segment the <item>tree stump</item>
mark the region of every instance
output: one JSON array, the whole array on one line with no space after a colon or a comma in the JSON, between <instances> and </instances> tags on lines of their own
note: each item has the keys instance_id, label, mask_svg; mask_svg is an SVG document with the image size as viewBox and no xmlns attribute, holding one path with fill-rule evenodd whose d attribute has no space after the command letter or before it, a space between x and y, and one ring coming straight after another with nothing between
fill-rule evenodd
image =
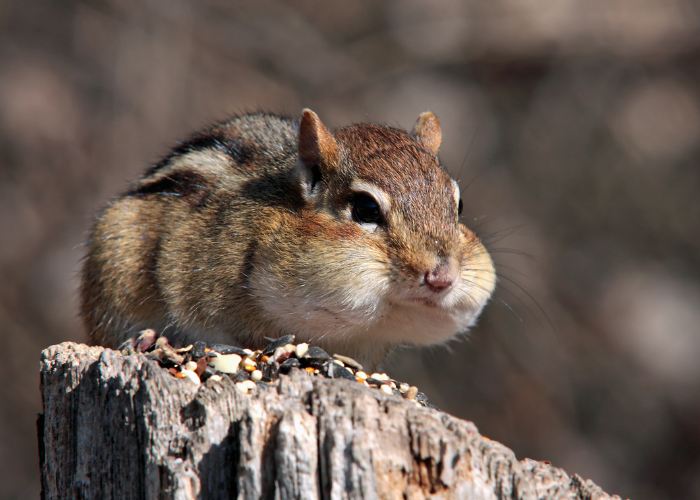
<instances>
[{"instance_id":1,"label":"tree stump","mask_svg":"<svg viewBox=\"0 0 700 500\"><path fill-rule=\"evenodd\" d=\"M227 377L198 386L186 379L177 379L143 355L124 356L117 351L65 342L41 352L41 385L44 412L38 420L43 499L222 499L226 498L249 499L604 499L611 498L593 483L544 463L528 460L517 461L511 449L481 436L473 424L348 380L317 378L297 369L256 393L243 395Z\"/></svg>"}]
</instances>

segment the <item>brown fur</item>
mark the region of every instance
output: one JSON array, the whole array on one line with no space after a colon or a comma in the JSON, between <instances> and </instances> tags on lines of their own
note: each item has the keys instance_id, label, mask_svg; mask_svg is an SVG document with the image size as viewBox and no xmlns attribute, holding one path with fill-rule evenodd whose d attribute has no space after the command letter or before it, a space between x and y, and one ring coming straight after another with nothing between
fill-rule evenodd
<instances>
[{"instance_id":1,"label":"brown fur","mask_svg":"<svg viewBox=\"0 0 700 500\"><path fill-rule=\"evenodd\" d=\"M415 342L412 336L402 339L401 331L368 337L406 292L425 294L423 276L445 261L461 263L460 278L472 280L466 292L473 305L462 297L459 308L471 307L474 320L496 283L490 257L473 233L458 222L453 183L436 156L441 137L438 120L431 113L422 114L412 133L384 126L360 124L329 132L314 113L306 109L300 122L262 113L239 116L203 131L177 146L165 159L148 171L125 195L113 201L96 220L90 237L83 270L81 313L92 343L114 347L142 328L151 327L180 340L212 339L256 348L264 344L263 336L274 337L293 332L328 348L368 356L400 341ZM353 182L362 182L389 199L390 208L378 226L355 220ZM435 302L438 314L451 314L447 301L428 293L427 300ZM376 288L377 298L373 304L371 291Z\"/></svg>"}]
</instances>

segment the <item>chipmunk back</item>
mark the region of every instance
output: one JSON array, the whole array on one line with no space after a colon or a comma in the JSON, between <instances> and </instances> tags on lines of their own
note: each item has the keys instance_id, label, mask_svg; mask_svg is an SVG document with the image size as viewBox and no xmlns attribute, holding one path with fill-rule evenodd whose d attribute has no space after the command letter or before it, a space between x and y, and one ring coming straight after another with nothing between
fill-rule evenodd
<instances>
[{"instance_id":1,"label":"chipmunk back","mask_svg":"<svg viewBox=\"0 0 700 500\"><path fill-rule=\"evenodd\" d=\"M357 124L330 132L313 112L305 109L300 122L264 113L242 115L212 127L182 143L100 214L91 232L82 274L81 313L92 343L115 347L141 329L154 328L172 339L226 342L257 349L265 338L295 333L298 341L312 342L332 351L377 360L396 344L431 344L444 342L472 325L495 288L493 261L477 237L458 220L462 205L458 187L436 157L442 135L435 115L422 113L411 133L385 126Z\"/></svg>"}]
</instances>

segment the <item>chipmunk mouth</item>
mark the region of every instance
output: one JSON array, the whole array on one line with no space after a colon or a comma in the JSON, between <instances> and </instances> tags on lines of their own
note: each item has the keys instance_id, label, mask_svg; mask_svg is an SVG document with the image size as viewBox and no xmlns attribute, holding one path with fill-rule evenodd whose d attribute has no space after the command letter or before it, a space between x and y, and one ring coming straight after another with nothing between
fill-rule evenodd
<instances>
[{"instance_id":1,"label":"chipmunk mouth","mask_svg":"<svg viewBox=\"0 0 700 500\"><path fill-rule=\"evenodd\" d=\"M418 295L405 296L391 300L389 304L392 307L406 308L423 309L433 311L437 311L443 309L445 309L446 305L444 301L444 297L430 297Z\"/></svg>"},{"instance_id":2,"label":"chipmunk mouth","mask_svg":"<svg viewBox=\"0 0 700 500\"><path fill-rule=\"evenodd\" d=\"M426 298L411 298L407 301L412 304L417 304L431 308L437 308L438 304L434 301L430 299Z\"/></svg>"}]
</instances>

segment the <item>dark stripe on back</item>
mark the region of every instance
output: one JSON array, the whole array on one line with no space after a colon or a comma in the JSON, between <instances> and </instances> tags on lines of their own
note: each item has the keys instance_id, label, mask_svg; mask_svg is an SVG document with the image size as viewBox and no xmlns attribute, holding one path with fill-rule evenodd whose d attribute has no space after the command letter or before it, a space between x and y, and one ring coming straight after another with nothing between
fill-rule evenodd
<instances>
[{"instance_id":1,"label":"dark stripe on back","mask_svg":"<svg viewBox=\"0 0 700 500\"><path fill-rule=\"evenodd\" d=\"M199 151L207 149L212 149L219 150L228 154L228 144L229 140L222 131L212 131L205 133L201 133L194 136L185 141L180 142L173 150L145 173L145 177L151 176L170 163L176 158L187 154L194 151Z\"/></svg>"},{"instance_id":2,"label":"dark stripe on back","mask_svg":"<svg viewBox=\"0 0 700 500\"><path fill-rule=\"evenodd\" d=\"M187 140L180 143L165 157L146 172L145 177L151 176L180 156L193 152L205 150L217 150L228 156L235 162L240 165L246 165L255 161L257 151L254 147L239 140L229 132L218 130L214 130L196 135Z\"/></svg>"},{"instance_id":3,"label":"dark stripe on back","mask_svg":"<svg viewBox=\"0 0 700 500\"><path fill-rule=\"evenodd\" d=\"M192 207L197 207L202 205L208 196L210 185L206 177L194 171L184 170L180 170L159 178L135 188L127 194L134 196L155 195L161 195L178 196L186 199Z\"/></svg>"}]
</instances>

